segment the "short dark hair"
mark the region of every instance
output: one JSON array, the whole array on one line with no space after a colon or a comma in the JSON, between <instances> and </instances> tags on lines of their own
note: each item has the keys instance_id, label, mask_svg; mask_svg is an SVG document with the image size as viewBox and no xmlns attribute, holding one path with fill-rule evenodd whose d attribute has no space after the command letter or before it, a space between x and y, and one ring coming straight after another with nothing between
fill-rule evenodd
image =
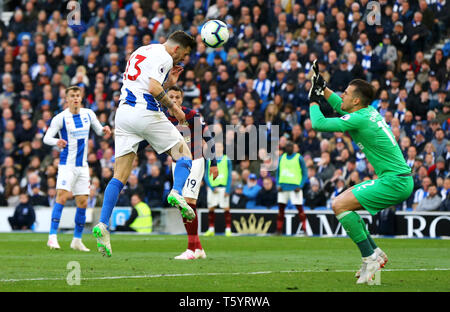
<instances>
[{"instance_id":1,"label":"short dark hair","mask_svg":"<svg viewBox=\"0 0 450 312\"><path fill-rule=\"evenodd\" d=\"M196 42L194 38L185 32L180 30L173 32L168 38L168 41L172 41L179 44L184 48L186 48L190 47L192 52L196 47Z\"/></svg>"},{"instance_id":2,"label":"short dark hair","mask_svg":"<svg viewBox=\"0 0 450 312\"><path fill-rule=\"evenodd\" d=\"M66 96L70 91L80 91L81 93L81 88L78 86L72 86L68 87L65 91Z\"/></svg>"},{"instance_id":3,"label":"short dark hair","mask_svg":"<svg viewBox=\"0 0 450 312\"><path fill-rule=\"evenodd\" d=\"M172 90L173 91L180 92L182 96L184 94L183 90L178 86L176 85L174 85L170 87L169 88L167 91L168 92Z\"/></svg>"},{"instance_id":4,"label":"short dark hair","mask_svg":"<svg viewBox=\"0 0 450 312\"><path fill-rule=\"evenodd\" d=\"M375 91L373 86L371 84L364 80L360 79L354 79L348 84L354 86L355 86L354 95L360 98L362 104L367 107L372 101L375 95Z\"/></svg>"}]
</instances>

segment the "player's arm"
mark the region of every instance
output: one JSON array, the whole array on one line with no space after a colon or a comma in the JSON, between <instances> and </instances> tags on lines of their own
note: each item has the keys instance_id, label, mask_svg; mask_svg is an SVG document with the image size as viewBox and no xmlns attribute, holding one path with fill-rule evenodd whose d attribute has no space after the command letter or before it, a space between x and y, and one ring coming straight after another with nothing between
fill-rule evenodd
<instances>
[{"instance_id":1,"label":"player's arm","mask_svg":"<svg viewBox=\"0 0 450 312\"><path fill-rule=\"evenodd\" d=\"M312 84L309 94L310 100L317 99L323 95L333 109L340 114L344 115L348 113L344 111L341 108L342 99L330 89L326 86L328 85L320 73L317 61L316 59L313 63L312 68L314 74L311 80Z\"/></svg>"},{"instance_id":2,"label":"player's arm","mask_svg":"<svg viewBox=\"0 0 450 312\"><path fill-rule=\"evenodd\" d=\"M185 115L181 108L176 105L172 102L167 94L164 89L162 84L158 81L152 78L150 78L149 92L156 100L170 110L171 114L178 120L180 124L184 124L185 120Z\"/></svg>"},{"instance_id":3,"label":"player's arm","mask_svg":"<svg viewBox=\"0 0 450 312\"><path fill-rule=\"evenodd\" d=\"M306 182L308 178L308 174L306 164L302 156L299 157L299 161L302 171L302 178L300 183L299 188L303 188L303 187Z\"/></svg>"},{"instance_id":4,"label":"player's arm","mask_svg":"<svg viewBox=\"0 0 450 312\"><path fill-rule=\"evenodd\" d=\"M228 165L228 176L226 188L225 192L225 196L227 196L229 195L231 191L232 177L232 163L230 159L227 159Z\"/></svg>"},{"instance_id":5,"label":"player's arm","mask_svg":"<svg viewBox=\"0 0 450 312\"><path fill-rule=\"evenodd\" d=\"M279 177L280 173L279 170L280 166L279 165L277 166L276 175L276 186L278 191L281 191L282 190L280 185L279 182ZM278 165L279 163L280 165L281 159L281 155L278 160Z\"/></svg>"},{"instance_id":6,"label":"player's arm","mask_svg":"<svg viewBox=\"0 0 450 312\"><path fill-rule=\"evenodd\" d=\"M199 118L201 123L202 128L203 140L204 146L206 143L206 150L211 153L207 155L206 155L205 159L206 161L211 160L211 163L208 174L212 174L213 180L217 178L218 174L217 161L215 157L215 141L208 127L206 126L204 121L202 117L197 113L194 118ZM208 157L211 155L213 157ZM201 147L204 148L205 146Z\"/></svg>"},{"instance_id":7,"label":"player's arm","mask_svg":"<svg viewBox=\"0 0 450 312\"><path fill-rule=\"evenodd\" d=\"M310 117L312 125L312 128L318 131L331 132L343 132L360 128L363 126L363 119L358 115L354 113L347 114L339 118L325 118L321 111L318 102L311 102L310 107Z\"/></svg>"},{"instance_id":8,"label":"player's arm","mask_svg":"<svg viewBox=\"0 0 450 312\"><path fill-rule=\"evenodd\" d=\"M62 128L62 118L58 115L52 119L50 126L47 130L46 134L44 135L43 142L48 145L53 146L57 146L61 148L63 148L67 145L67 141L66 141L61 138L59 139L55 138L55 137Z\"/></svg>"},{"instance_id":9,"label":"player's arm","mask_svg":"<svg viewBox=\"0 0 450 312\"><path fill-rule=\"evenodd\" d=\"M215 188L211 185L209 179L210 163L209 161L206 161L206 169L204 175L204 179L207 186L209 188L210 188L213 192Z\"/></svg>"},{"instance_id":10,"label":"player's arm","mask_svg":"<svg viewBox=\"0 0 450 312\"><path fill-rule=\"evenodd\" d=\"M180 124L184 124L185 120L185 115L181 108L175 105L170 99L166 93L163 86L166 75L170 77L172 68L173 61L171 57L165 60L161 60L161 62L150 62L147 58L147 66L144 66L145 70L145 74L149 77L150 83L149 81L148 91L157 101L170 110L171 114L178 120ZM176 74L178 75L181 73L180 69L176 66L175 72L180 71Z\"/></svg>"},{"instance_id":11,"label":"player's arm","mask_svg":"<svg viewBox=\"0 0 450 312\"><path fill-rule=\"evenodd\" d=\"M342 99L335 93L327 87L324 90L324 96L325 98L333 109L338 113L341 115L344 115L348 113L344 111L341 108Z\"/></svg>"},{"instance_id":12,"label":"player's arm","mask_svg":"<svg viewBox=\"0 0 450 312\"><path fill-rule=\"evenodd\" d=\"M111 130L109 126L102 126L96 115L93 111L89 109L88 113L90 117L91 122L91 126L94 130L97 135L102 136L108 136L111 134Z\"/></svg>"}]
</instances>

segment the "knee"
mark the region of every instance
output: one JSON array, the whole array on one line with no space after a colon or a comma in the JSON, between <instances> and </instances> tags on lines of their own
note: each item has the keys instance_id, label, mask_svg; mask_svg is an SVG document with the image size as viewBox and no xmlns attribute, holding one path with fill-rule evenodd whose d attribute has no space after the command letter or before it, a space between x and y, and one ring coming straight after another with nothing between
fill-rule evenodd
<instances>
[{"instance_id":1,"label":"knee","mask_svg":"<svg viewBox=\"0 0 450 312\"><path fill-rule=\"evenodd\" d=\"M67 198L67 194L64 192L59 192L61 191L57 192L56 201L58 204L65 205L66 203Z\"/></svg>"},{"instance_id":2,"label":"knee","mask_svg":"<svg viewBox=\"0 0 450 312\"><path fill-rule=\"evenodd\" d=\"M342 212L343 208L342 204L341 204L336 198L332 200L331 207L335 214L336 215L340 214Z\"/></svg>"},{"instance_id":3,"label":"knee","mask_svg":"<svg viewBox=\"0 0 450 312\"><path fill-rule=\"evenodd\" d=\"M190 150L185 141L181 141L173 147L170 152L170 154L174 161L176 161L183 157L192 160L192 156Z\"/></svg>"},{"instance_id":4,"label":"knee","mask_svg":"<svg viewBox=\"0 0 450 312\"><path fill-rule=\"evenodd\" d=\"M77 207L80 208L85 208L83 209L87 208L87 199L79 199L77 202Z\"/></svg>"}]
</instances>

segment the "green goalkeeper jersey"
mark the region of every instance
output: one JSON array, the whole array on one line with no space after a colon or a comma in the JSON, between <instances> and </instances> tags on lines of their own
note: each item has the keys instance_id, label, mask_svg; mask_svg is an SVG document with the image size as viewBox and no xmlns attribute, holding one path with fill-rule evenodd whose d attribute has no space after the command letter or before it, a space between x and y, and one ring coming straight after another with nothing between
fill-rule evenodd
<instances>
[{"instance_id":1,"label":"green goalkeeper jersey","mask_svg":"<svg viewBox=\"0 0 450 312\"><path fill-rule=\"evenodd\" d=\"M337 112L343 116L339 118L325 118L317 104L310 107L310 116L313 128L319 131L334 132L348 132L374 168L375 172L379 177L402 174L407 174L412 171L406 162L391 130L377 110L370 106L359 110L349 114L341 109L342 100L337 94L333 93L328 100L330 104Z\"/></svg>"}]
</instances>

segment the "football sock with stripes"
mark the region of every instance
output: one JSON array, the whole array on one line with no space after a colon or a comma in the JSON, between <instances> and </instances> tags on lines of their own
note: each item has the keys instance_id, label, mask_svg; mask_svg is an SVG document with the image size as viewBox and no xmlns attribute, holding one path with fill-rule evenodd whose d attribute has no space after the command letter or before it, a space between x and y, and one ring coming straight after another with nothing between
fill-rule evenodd
<instances>
[{"instance_id":1,"label":"football sock with stripes","mask_svg":"<svg viewBox=\"0 0 450 312\"><path fill-rule=\"evenodd\" d=\"M348 235L357 245L360 250L362 257L367 257L373 254L374 250L371 244L368 239L365 231L362 225L365 222L360 218L359 214L353 211L346 211L336 216L343 227L346 231Z\"/></svg>"},{"instance_id":2,"label":"football sock with stripes","mask_svg":"<svg viewBox=\"0 0 450 312\"><path fill-rule=\"evenodd\" d=\"M75 221L74 238L79 238L81 239L86 220L86 209L80 208L77 207L75 217Z\"/></svg>"},{"instance_id":3,"label":"football sock with stripes","mask_svg":"<svg viewBox=\"0 0 450 312\"><path fill-rule=\"evenodd\" d=\"M121 181L115 178L112 178L105 190L103 203L101 212L100 221L108 226L111 215L115 205L116 205L119 195L124 185Z\"/></svg>"},{"instance_id":4,"label":"football sock with stripes","mask_svg":"<svg viewBox=\"0 0 450 312\"><path fill-rule=\"evenodd\" d=\"M58 229L63 208L65 206L56 202L55 203L52 212L51 222L51 226L49 234L57 234Z\"/></svg>"}]
</instances>

